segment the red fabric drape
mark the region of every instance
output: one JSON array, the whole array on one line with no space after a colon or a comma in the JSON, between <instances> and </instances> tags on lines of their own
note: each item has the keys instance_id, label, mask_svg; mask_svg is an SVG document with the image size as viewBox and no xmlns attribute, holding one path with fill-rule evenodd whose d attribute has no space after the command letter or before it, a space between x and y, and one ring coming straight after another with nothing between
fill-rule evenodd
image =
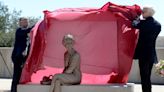
<instances>
[{"instance_id":1,"label":"red fabric drape","mask_svg":"<svg viewBox=\"0 0 164 92\"><path fill-rule=\"evenodd\" d=\"M109 79L108 83L126 83L128 79L128 75L130 71L134 52L137 40L138 32L131 27L131 22L135 17L140 15L141 13L140 7L136 5L132 6L122 6L114 4L109 2L99 9L89 8L69 8L57 10L53 12L45 11L45 17L43 21L38 23L33 29L31 33L31 44L30 53L22 72L20 83L34 82L36 79L38 83L40 78L44 75L54 74L63 70L57 68L63 68L63 57L64 49L61 43L62 38L65 34L70 33L75 36L76 43L75 48L81 55L81 67L84 74L82 82L85 83L105 83ZM94 82L98 80L100 82Z\"/></svg>"}]
</instances>

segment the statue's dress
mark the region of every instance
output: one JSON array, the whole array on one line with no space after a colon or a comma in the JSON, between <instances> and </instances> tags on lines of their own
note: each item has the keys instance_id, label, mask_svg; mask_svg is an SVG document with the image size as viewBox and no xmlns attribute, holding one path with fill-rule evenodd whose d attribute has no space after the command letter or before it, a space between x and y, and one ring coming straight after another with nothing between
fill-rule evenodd
<instances>
[{"instance_id":1,"label":"statue's dress","mask_svg":"<svg viewBox=\"0 0 164 92\"><path fill-rule=\"evenodd\" d=\"M71 85L80 84L82 75L81 73L80 66L80 56L76 51L75 53L71 55L67 52L66 52L64 56L64 60L65 64L64 62L65 67L63 71L63 73L59 74L55 74L52 80L50 91L51 92L60 92L61 89L60 86L65 84L66 85Z\"/></svg>"}]
</instances>

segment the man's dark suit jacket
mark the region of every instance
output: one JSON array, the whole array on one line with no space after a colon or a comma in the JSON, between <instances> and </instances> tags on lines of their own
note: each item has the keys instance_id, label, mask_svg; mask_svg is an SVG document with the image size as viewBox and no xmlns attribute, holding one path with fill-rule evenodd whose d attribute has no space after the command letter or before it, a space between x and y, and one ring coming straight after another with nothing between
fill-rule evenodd
<instances>
[{"instance_id":1,"label":"man's dark suit jacket","mask_svg":"<svg viewBox=\"0 0 164 92\"><path fill-rule=\"evenodd\" d=\"M135 26L134 27L140 30L139 33L139 37L138 42L135 53L134 58L137 59L142 59L147 60L154 63L157 63L158 61L156 53L156 48L155 50L156 44L156 40L161 30L161 24L158 22L152 17L148 17L148 18L145 19L147 20L141 20L140 23Z\"/></svg>"},{"instance_id":2,"label":"man's dark suit jacket","mask_svg":"<svg viewBox=\"0 0 164 92\"><path fill-rule=\"evenodd\" d=\"M27 38L28 36L27 35L31 30L32 28L23 29L19 28L16 30L15 39L14 48L12 54L12 56L13 64L17 58L22 58L23 57L22 53L25 51L26 47Z\"/></svg>"}]
</instances>

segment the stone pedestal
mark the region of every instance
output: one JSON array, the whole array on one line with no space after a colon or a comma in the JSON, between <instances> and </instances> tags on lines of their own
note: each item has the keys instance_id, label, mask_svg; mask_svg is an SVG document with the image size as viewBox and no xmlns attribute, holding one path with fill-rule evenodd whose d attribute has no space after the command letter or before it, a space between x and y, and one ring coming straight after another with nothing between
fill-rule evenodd
<instances>
[{"instance_id":1,"label":"stone pedestal","mask_svg":"<svg viewBox=\"0 0 164 92\"><path fill-rule=\"evenodd\" d=\"M115 84L99 85L92 85L87 84L83 85L78 85L62 86L62 92L134 92L134 84L125 84L127 85L119 84ZM27 84L25 85L18 85L17 90L17 92L49 92L49 90L50 86L45 85L33 84Z\"/></svg>"}]
</instances>

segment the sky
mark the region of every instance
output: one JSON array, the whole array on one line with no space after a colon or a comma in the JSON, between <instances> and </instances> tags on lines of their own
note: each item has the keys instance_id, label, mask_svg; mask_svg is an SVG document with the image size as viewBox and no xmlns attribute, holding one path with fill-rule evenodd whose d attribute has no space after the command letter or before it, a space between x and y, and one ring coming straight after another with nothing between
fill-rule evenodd
<instances>
[{"instance_id":1,"label":"sky","mask_svg":"<svg viewBox=\"0 0 164 92\"><path fill-rule=\"evenodd\" d=\"M52 11L56 9L63 8L67 8L84 7L94 7L99 8L103 6L106 3L110 1L111 2L122 5L130 5L137 4L141 6L141 7L146 6L150 6L154 8L156 12L154 16L154 18L160 22L162 26L162 32L159 34L162 36L164 36L164 9L164 0L0 0L2 2L9 7L10 10L16 9L17 10L21 10L22 12L22 16L27 16L42 17L44 16L43 13L44 10L48 10Z\"/></svg>"}]
</instances>

